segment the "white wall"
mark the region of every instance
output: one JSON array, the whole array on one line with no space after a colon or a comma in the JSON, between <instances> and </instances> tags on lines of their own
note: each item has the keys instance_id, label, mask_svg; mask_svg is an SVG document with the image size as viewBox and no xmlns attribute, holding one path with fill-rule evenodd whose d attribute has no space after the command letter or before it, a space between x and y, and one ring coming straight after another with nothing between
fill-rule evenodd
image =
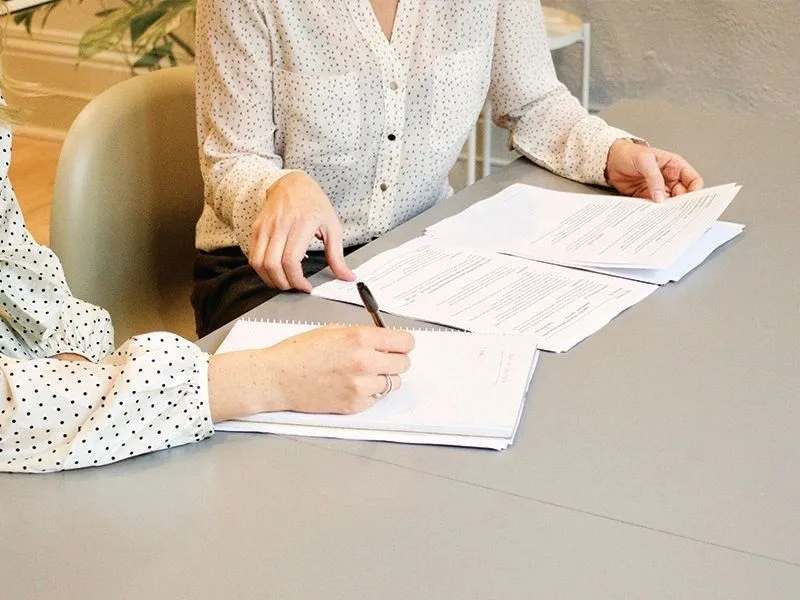
<instances>
[{"instance_id":1,"label":"white wall","mask_svg":"<svg viewBox=\"0 0 800 600\"><path fill-rule=\"evenodd\" d=\"M756 113L791 119L800 118L800 0L544 0L544 4L573 12L592 25L592 55L590 108L599 110L623 98L644 98L742 113ZM553 53L558 76L577 96L581 94L582 50L578 44ZM493 161L495 166L515 155L504 152L504 133L496 130L493 137ZM451 181L457 189L464 184L464 169L455 169Z\"/></svg>"},{"instance_id":2,"label":"white wall","mask_svg":"<svg viewBox=\"0 0 800 600\"><path fill-rule=\"evenodd\" d=\"M623 98L655 98L675 103L717 108L734 112L770 114L786 118L800 118L800 0L545 0L546 4L574 12L593 25L591 87L591 105L603 107ZM560 76L574 90L578 90L580 81L580 53L572 48L554 54Z\"/></svg>"}]
</instances>

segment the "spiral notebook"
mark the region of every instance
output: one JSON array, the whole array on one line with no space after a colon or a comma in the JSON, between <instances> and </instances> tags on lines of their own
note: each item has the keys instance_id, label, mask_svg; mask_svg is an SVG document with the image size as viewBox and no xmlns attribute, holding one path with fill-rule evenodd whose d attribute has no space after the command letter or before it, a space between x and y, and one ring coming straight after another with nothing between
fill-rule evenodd
<instances>
[{"instance_id":1,"label":"spiral notebook","mask_svg":"<svg viewBox=\"0 0 800 600\"><path fill-rule=\"evenodd\" d=\"M221 431L258 432L302 436L475 447L502 450L513 444L538 356L535 337L527 336L500 335L430 330L412 331L416 342L411 354L411 369L402 376L402 386L361 413L350 415L312 414L289 412L264 413L238 420L218 423L215 428ZM267 347L318 326L320 324L240 320L233 327L216 353Z\"/></svg>"}]
</instances>

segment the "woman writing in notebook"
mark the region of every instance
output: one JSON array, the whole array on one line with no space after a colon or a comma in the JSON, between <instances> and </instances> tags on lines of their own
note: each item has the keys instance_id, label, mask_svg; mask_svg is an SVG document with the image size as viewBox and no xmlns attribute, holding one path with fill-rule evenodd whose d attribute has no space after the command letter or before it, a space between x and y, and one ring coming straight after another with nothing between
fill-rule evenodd
<instances>
[{"instance_id":1,"label":"woman writing in notebook","mask_svg":"<svg viewBox=\"0 0 800 600\"><path fill-rule=\"evenodd\" d=\"M149 452L200 440L212 434L214 422L271 410L344 413L362 411L401 383L399 376L408 369L413 339L409 333L374 327L324 328L291 338L271 348L209 357L195 345L172 334L156 333L134 337L114 352L110 316L103 310L72 297L57 258L49 249L36 243L25 227L8 175L11 137L8 112L0 98L0 153L6 157L0 164L0 471L39 472L105 464Z\"/></svg>"},{"instance_id":2,"label":"woman writing in notebook","mask_svg":"<svg viewBox=\"0 0 800 600\"><path fill-rule=\"evenodd\" d=\"M555 76L538 0L358 0L327 2L316 0L197 0L197 102L201 165L206 185L206 204L198 225L194 303L199 334L213 330L285 289L311 290L307 276L329 264L336 277L353 280L343 256L439 202L449 194L448 176L488 94L496 123L508 130L510 144L529 159L563 176L587 183L613 186L622 193L657 200L702 187L700 175L678 155L652 148L587 113Z\"/></svg>"}]
</instances>

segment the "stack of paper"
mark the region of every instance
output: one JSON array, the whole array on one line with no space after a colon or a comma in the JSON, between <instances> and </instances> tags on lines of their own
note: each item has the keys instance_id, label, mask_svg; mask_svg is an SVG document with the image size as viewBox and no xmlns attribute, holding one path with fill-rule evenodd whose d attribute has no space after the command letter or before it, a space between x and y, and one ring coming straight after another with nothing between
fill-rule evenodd
<instances>
[{"instance_id":1,"label":"stack of paper","mask_svg":"<svg viewBox=\"0 0 800 600\"><path fill-rule=\"evenodd\" d=\"M686 250L677 260L668 267L663 269L623 268L602 268L596 267L587 269L595 272L660 285L679 281L686 275L697 267L718 248L742 233L744 225L722 221L718 221Z\"/></svg>"},{"instance_id":2,"label":"stack of paper","mask_svg":"<svg viewBox=\"0 0 800 600\"><path fill-rule=\"evenodd\" d=\"M566 351L605 325L621 312L654 292L657 286L515 257L480 249L459 247L428 236L423 236L380 254L355 269L356 276L368 283L382 311L474 332L534 335L538 339L540 349L558 352ZM354 283L332 280L314 288L313 295L353 304L362 304Z\"/></svg>"},{"instance_id":3,"label":"stack of paper","mask_svg":"<svg viewBox=\"0 0 800 600\"><path fill-rule=\"evenodd\" d=\"M657 284L676 281L699 264L717 247L741 233L743 225L716 222L742 186L730 184L688 193L659 204L634 198L558 192L521 184L516 184L428 228L426 234L456 245L467 245L535 260L576 267Z\"/></svg>"},{"instance_id":4,"label":"stack of paper","mask_svg":"<svg viewBox=\"0 0 800 600\"><path fill-rule=\"evenodd\" d=\"M658 286L681 278L708 257L712 251L742 232L742 225L716 221L741 188L735 183L685 194L659 204L634 198L564 193L517 184L428 228L425 235L370 259L354 272L368 283L383 311L474 332L536 335L541 349L557 352L566 351L605 325L621 312L648 296ZM313 289L312 295L360 305L355 284L332 280Z\"/></svg>"},{"instance_id":5,"label":"stack of paper","mask_svg":"<svg viewBox=\"0 0 800 600\"><path fill-rule=\"evenodd\" d=\"M513 442L538 356L535 339L529 336L484 335L441 331L414 331L416 345L411 354L411 369L402 376L402 386L363 412L351 415L309 414L289 412L264 413L245 419L217 424L214 428L224 431L264 432L290 435L478 447L502 450ZM311 324L238 321L219 349L218 353L266 347L313 328Z\"/></svg>"}]
</instances>

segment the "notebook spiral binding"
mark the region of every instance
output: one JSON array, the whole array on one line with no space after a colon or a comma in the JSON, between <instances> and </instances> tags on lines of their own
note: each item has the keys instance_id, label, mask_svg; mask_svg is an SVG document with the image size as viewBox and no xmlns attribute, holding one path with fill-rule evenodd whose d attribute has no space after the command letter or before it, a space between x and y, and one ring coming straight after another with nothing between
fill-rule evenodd
<instances>
[{"instance_id":1,"label":"notebook spiral binding","mask_svg":"<svg viewBox=\"0 0 800 600\"><path fill-rule=\"evenodd\" d=\"M275 319L253 318L241 318L236 321L255 323L286 325L298 325L302 326L319 327L333 326L338 327L348 327L371 326L366 324L341 323L331 322L305 321L296 321ZM386 327L390 329L413 332L432 331L443 333L462 334L467 334L474 335L473 332L448 328L439 329L434 325L427 327L415 327L411 328L401 327ZM482 335L478 332L477 335Z\"/></svg>"},{"instance_id":2,"label":"notebook spiral binding","mask_svg":"<svg viewBox=\"0 0 800 600\"><path fill-rule=\"evenodd\" d=\"M521 336L536 339L536 336L528 334L519 334L503 332L477 332L448 328L438 328L434 323L427 327L387 327L390 329L412 332L432 332L478 336L501 337L517 337ZM335 326L338 327L347 327L370 326L365 324L342 323L310 321L296 321L275 319L253 318L241 318L236 321L255 323L286 325L295 325L315 327Z\"/></svg>"}]
</instances>

